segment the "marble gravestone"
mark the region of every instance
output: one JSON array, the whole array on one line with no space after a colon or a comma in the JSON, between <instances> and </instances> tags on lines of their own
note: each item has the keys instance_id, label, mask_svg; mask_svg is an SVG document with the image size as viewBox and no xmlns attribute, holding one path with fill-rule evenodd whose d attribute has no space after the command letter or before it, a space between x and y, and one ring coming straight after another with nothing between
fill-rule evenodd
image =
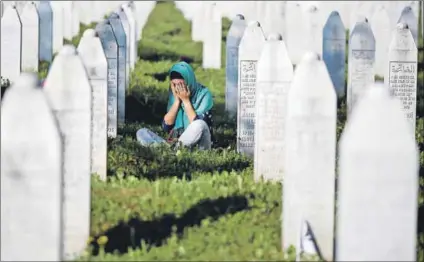
<instances>
[{"instance_id":1,"label":"marble gravestone","mask_svg":"<svg viewBox=\"0 0 424 262\"><path fill-rule=\"evenodd\" d=\"M259 181L261 178L266 181L282 181L284 172L284 158L285 145L284 138L286 118L287 98L293 76L293 66L288 55L285 44L280 34L271 34L265 44L257 65L257 73L255 125L254 152L254 175L255 181Z\"/></svg>"},{"instance_id":2,"label":"marble gravestone","mask_svg":"<svg viewBox=\"0 0 424 262\"><path fill-rule=\"evenodd\" d=\"M71 1L71 14L72 12L71 21L71 38L78 35L80 30L80 17L78 7L78 1ZM64 9L67 10L69 9Z\"/></svg>"},{"instance_id":3,"label":"marble gravestone","mask_svg":"<svg viewBox=\"0 0 424 262\"><path fill-rule=\"evenodd\" d=\"M265 37L259 22L255 21L251 21L247 26L239 45L238 61L238 65L237 102L237 152L253 157L254 153L255 123L255 113L256 94L257 64L266 41Z\"/></svg>"},{"instance_id":4,"label":"marble gravestone","mask_svg":"<svg viewBox=\"0 0 424 262\"><path fill-rule=\"evenodd\" d=\"M131 33L131 29L126 15L121 6L117 12L116 12L123 26L126 37L126 68L125 72L126 76L126 91L129 87L129 80L131 65L130 61L131 57L131 53L130 51L132 47Z\"/></svg>"},{"instance_id":5,"label":"marble gravestone","mask_svg":"<svg viewBox=\"0 0 424 262\"><path fill-rule=\"evenodd\" d=\"M290 59L295 66L299 62L303 54L304 47L305 43L305 39L304 38L306 34L303 29L305 27L303 19L299 19L302 15L302 9L300 5L299 1L286 1L286 15L285 19L286 29L286 38L285 43L287 47L287 51L289 52Z\"/></svg>"},{"instance_id":6,"label":"marble gravestone","mask_svg":"<svg viewBox=\"0 0 424 262\"><path fill-rule=\"evenodd\" d=\"M25 5L22 13L20 17L22 25L22 71L31 72L38 72L39 56L39 19L37 10L34 2L30 2Z\"/></svg>"},{"instance_id":7,"label":"marble gravestone","mask_svg":"<svg viewBox=\"0 0 424 262\"><path fill-rule=\"evenodd\" d=\"M391 32L392 26L390 25L390 21L387 10L384 5L380 5L374 13L371 18L370 22L373 33L376 40L375 63L375 75L382 77L385 75L385 72L388 65L388 59L387 61L389 43L390 43Z\"/></svg>"},{"instance_id":8,"label":"marble gravestone","mask_svg":"<svg viewBox=\"0 0 424 262\"><path fill-rule=\"evenodd\" d=\"M39 60L42 61L52 62L53 56L53 12L49 1L40 1L38 6L39 20Z\"/></svg>"},{"instance_id":9,"label":"marble gravestone","mask_svg":"<svg viewBox=\"0 0 424 262\"><path fill-rule=\"evenodd\" d=\"M2 101L1 116L1 207L1 255L2 261L61 261L61 224L62 216L61 212L62 196L62 171L61 167L62 159L61 137L54 117L42 89L36 86L38 76L34 73L22 73L12 86L7 90Z\"/></svg>"},{"instance_id":10,"label":"marble gravestone","mask_svg":"<svg viewBox=\"0 0 424 262\"><path fill-rule=\"evenodd\" d=\"M345 72L346 50L346 35L345 28L342 21L341 17L337 11L333 11L329 16L324 26L323 31L323 40L322 44L323 56L323 60L326 66L331 78L334 87L338 97L345 97Z\"/></svg>"},{"instance_id":11,"label":"marble gravestone","mask_svg":"<svg viewBox=\"0 0 424 262\"><path fill-rule=\"evenodd\" d=\"M198 7L191 21L191 37L193 41L203 41L203 36L204 38L203 32L204 28L204 24L206 9L206 5L209 3L205 1L200 1L198 2L193 2L193 4L196 3L198 4Z\"/></svg>"},{"instance_id":12,"label":"marble gravestone","mask_svg":"<svg viewBox=\"0 0 424 262\"><path fill-rule=\"evenodd\" d=\"M12 82L17 80L21 71L21 63L22 59L21 55L22 43L22 24L15 5L11 4L5 9L3 17L1 19L1 63L1 76L8 79Z\"/></svg>"},{"instance_id":13,"label":"marble gravestone","mask_svg":"<svg viewBox=\"0 0 424 262\"><path fill-rule=\"evenodd\" d=\"M283 188L283 225L282 229L283 243L283 248L288 249L291 245L296 246L301 232L302 219L307 221L311 228L317 245L320 249L324 261L333 261L334 217L336 145L337 96L325 64L317 53L306 53L296 69L287 99L286 130L284 139L286 148L284 158L285 168Z\"/></svg>"},{"instance_id":14,"label":"marble gravestone","mask_svg":"<svg viewBox=\"0 0 424 262\"><path fill-rule=\"evenodd\" d=\"M347 106L348 116L352 111L356 102L367 88L374 83L374 74L375 52L375 39L367 19L357 22L350 36L349 42L348 65L347 101Z\"/></svg>"},{"instance_id":15,"label":"marble gravestone","mask_svg":"<svg viewBox=\"0 0 424 262\"><path fill-rule=\"evenodd\" d=\"M227 36L226 47L226 81L225 106L226 110L230 116L236 116L237 108L237 97L238 75L238 63L239 45L244 33L246 26L246 22L243 15L238 14L233 20Z\"/></svg>"},{"instance_id":16,"label":"marble gravestone","mask_svg":"<svg viewBox=\"0 0 424 262\"><path fill-rule=\"evenodd\" d=\"M316 4L308 5L302 13L303 17L304 32L305 36L304 42L306 43L304 51L307 52L309 51L314 52L321 56L322 54L322 47L323 37L322 26L320 22L320 18L322 12Z\"/></svg>"},{"instance_id":17,"label":"marble gravestone","mask_svg":"<svg viewBox=\"0 0 424 262\"><path fill-rule=\"evenodd\" d=\"M415 137L416 114L417 100L417 82L418 68L417 59L419 54L409 27L406 23L399 23L393 33L392 39L390 43L388 56L389 64L386 72L385 83L389 88L392 95L396 97L401 101L403 110L407 119L411 126L412 133Z\"/></svg>"},{"instance_id":18,"label":"marble gravestone","mask_svg":"<svg viewBox=\"0 0 424 262\"><path fill-rule=\"evenodd\" d=\"M129 35L129 39L131 42L129 46L130 48L130 57L129 55L131 71L132 70L134 70L135 64L137 60L138 55L137 50L137 40L136 36L137 30L137 23L135 19L135 15L132 10L128 3L122 5L122 9L125 14L128 21L129 27L130 28Z\"/></svg>"},{"instance_id":19,"label":"marble gravestone","mask_svg":"<svg viewBox=\"0 0 424 262\"><path fill-rule=\"evenodd\" d=\"M215 3L207 3L205 19L204 24L202 30L206 30L203 37L203 42L202 67L205 69L221 69L221 53L222 23L222 19L218 11Z\"/></svg>"},{"instance_id":20,"label":"marble gravestone","mask_svg":"<svg viewBox=\"0 0 424 262\"><path fill-rule=\"evenodd\" d=\"M117 94L118 124L125 124L125 116L126 88L128 79L126 74L128 57L127 59L127 44L125 31L123 26L119 17L116 13L112 13L109 18L109 21L116 39L118 48L118 71Z\"/></svg>"},{"instance_id":21,"label":"marble gravestone","mask_svg":"<svg viewBox=\"0 0 424 262\"><path fill-rule=\"evenodd\" d=\"M391 98L387 89L381 84L376 84L366 91L363 99L359 101L344 129L339 143L339 147L338 204L336 243L336 256L335 261L416 261L417 220L419 163L417 146L414 138L411 134L410 125L405 117L400 101Z\"/></svg>"},{"instance_id":22,"label":"marble gravestone","mask_svg":"<svg viewBox=\"0 0 424 262\"><path fill-rule=\"evenodd\" d=\"M418 46L418 19L414 14L412 7L408 5L402 11L398 21L396 22L399 23L406 23L408 26L414 39L415 45Z\"/></svg>"},{"instance_id":23,"label":"marble gravestone","mask_svg":"<svg viewBox=\"0 0 424 262\"><path fill-rule=\"evenodd\" d=\"M57 120L62 137L63 149L63 182L64 190L63 213L63 250L65 259L74 259L81 255L86 248L86 244L89 238L90 222L90 216L91 174L90 170L91 150L91 86L84 66L75 48L71 45L65 45L55 58L50 69L44 85L44 90Z\"/></svg>"},{"instance_id":24,"label":"marble gravestone","mask_svg":"<svg viewBox=\"0 0 424 262\"><path fill-rule=\"evenodd\" d=\"M97 24L96 29L95 29L99 37L107 60L108 66L107 86L108 100L108 104L107 108L108 112L108 118L107 122L108 124L107 131L108 137L116 138L117 134L118 114L118 45L110 23L108 20L104 21L104 22Z\"/></svg>"},{"instance_id":25,"label":"marble gravestone","mask_svg":"<svg viewBox=\"0 0 424 262\"><path fill-rule=\"evenodd\" d=\"M64 30L64 12L63 3L59 1L51 1L51 5L53 14L53 51L54 53L60 51L60 50L63 46Z\"/></svg>"},{"instance_id":26,"label":"marble gravestone","mask_svg":"<svg viewBox=\"0 0 424 262\"><path fill-rule=\"evenodd\" d=\"M95 173L104 181L106 181L107 171L107 60L105 56L101 42L96 33L93 29L87 29L84 33L80 41L78 48L78 52L86 69L92 90L92 100L91 141L91 173Z\"/></svg>"},{"instance_id":27,"label":"marble gravestone","mask_svg":"<svg viewBox=\"0 0 424 262\"><path fill-rule=\"evenodd\" d=\"M73 14L73 5L74 5L72 1L64 1L62 2L63 8L63 38L69 40L71 40L73 36L72 28Z\"/></svg>"}]
</instances>

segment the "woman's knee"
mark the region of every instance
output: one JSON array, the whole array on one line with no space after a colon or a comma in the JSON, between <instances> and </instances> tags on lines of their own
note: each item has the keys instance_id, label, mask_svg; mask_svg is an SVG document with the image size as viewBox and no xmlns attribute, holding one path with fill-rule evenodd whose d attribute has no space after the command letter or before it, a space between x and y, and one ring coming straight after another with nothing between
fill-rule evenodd
<instances>
[{"instance_id":1,"label":"woman's knee","mask_svg":"<svg viewBox=\"0 0 424 262\"><path fill-rule=\"evenodd\" d=\"M190 126L194 129L198 130L202 132L209 131L209 128L207 124L204 120L198 119L196 120L194 120L189 126L190 128Z\"/></svg>"}]
</instances>

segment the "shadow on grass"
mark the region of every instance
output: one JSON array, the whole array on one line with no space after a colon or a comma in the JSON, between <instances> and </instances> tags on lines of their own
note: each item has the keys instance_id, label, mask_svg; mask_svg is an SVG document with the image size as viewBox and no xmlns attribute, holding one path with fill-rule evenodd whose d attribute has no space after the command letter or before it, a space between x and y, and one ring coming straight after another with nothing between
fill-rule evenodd
<instances>
[{"instance_id":1,"label":"shadow on grass","mask_svg":"<svg viewBox=\"0 0 424 262\"><path fill-rule=\"evenodd\" d=\"M150 221L143 221L137 218L133 218L127 222L120 222L118 225L95 237L91 244L93 255L99 255L99 246L96 240L101 236L107 236L108 240L104 248L106 253L112 253L117 251L122 254L127 253L129 248L136 249L141 247L141 241L147 245L141 248L149 250L151 247L163 245L166 241L173 233L173 228L176 228L175 232L178 238L182 237L185 229L189 227L199 226L202 220L209 218L215 221L222 216L236 213L249 209L248 204L248 199L244 196L237 195L229 197L222 197L212 200L208 199L200 201L184 213L182 216L177 218L175 214L166 214L156 220Z\"/></svg>"}]
</instances>

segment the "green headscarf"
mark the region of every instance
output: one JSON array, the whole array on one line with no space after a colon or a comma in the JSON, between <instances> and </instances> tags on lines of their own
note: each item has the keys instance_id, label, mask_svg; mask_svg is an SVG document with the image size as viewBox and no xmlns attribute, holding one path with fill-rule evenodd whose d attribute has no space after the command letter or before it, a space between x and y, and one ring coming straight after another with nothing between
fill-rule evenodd
<instances>
[{"instance_id":1,"label":"green headscarf","mask_svg":"<svg viewBox=\"0 0 424 262\"><path fill-rule=\"evenodd\" d=\"M180 62L173 65L169 71L169 76L173 72L177 72L183 77L186 84L190 90L190 100L195 111L197 115L203 114L210 110L213 106L213 101L212 96L209 90L204 86L196 81L196 77L192 68L188 63L184 62ZM183 103L181 105L176 116L174 128L175 129L183 128L184 130L189 126L190 122L185 112ZM172 92L171 88L169 88L169 96L167 108L168 112L172 106L174 102L174 96Z\"/></svg>"}]
</instances>

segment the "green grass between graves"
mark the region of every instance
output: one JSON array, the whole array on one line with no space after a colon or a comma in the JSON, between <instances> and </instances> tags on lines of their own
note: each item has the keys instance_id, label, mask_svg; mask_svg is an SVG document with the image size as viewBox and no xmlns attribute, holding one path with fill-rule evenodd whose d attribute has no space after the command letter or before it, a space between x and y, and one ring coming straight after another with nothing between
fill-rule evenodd
<instances>
[{"instance_id":1,"label":"green grass between graves","mask_svg":"<svg viewBox=\"0 0 424 262\"><path fill-rule=\"evenodd\" d=\"M143 38L139 45L140 60L131 76L130 90L127 95L127 125L120 128L120 137L109 141L108 163L109 181L105 183L92 178L92 191L91 235L86 254L79 260L88 261L217 260L225 261L294 260L293 249L283 254L281 247L281 185L268 183L253 183L252 160L236 154L234 150L236 133L235 124L229 121L224 115L225 83L225 69L215 70L205 70L201 68L202 44L191 41L190 24L176 8L172 2L159 2L153 11L143 31ZM212 90L215 101L215 134L218 147L210 152L190 152L184 149L177 153L161 148L152 149L139 146L134 139L136 129L146 127L163 134L160 128L161 120L165 112L167 93L167 70L181 58L190 61L196 72L197 79ZM421 154L421 166L420 221L424 220L424 155L423 151L424 135L424 76L422 70L419 75L419 88L417 136ZM420 224L418 253L419 261L424 261L424 225ZM342 102L339 110L338 135L342 132L345 119L345 108ZM231 22L227 19L223 19L223 63L225 56L225 38ZM43 64L39 74L42 79L47 75L48 64ZM76 46L86 26L82 25L80 35L71 40ZM423 41L419 57L421 68L424 61Z\"/></svg>"}]
</instances>

